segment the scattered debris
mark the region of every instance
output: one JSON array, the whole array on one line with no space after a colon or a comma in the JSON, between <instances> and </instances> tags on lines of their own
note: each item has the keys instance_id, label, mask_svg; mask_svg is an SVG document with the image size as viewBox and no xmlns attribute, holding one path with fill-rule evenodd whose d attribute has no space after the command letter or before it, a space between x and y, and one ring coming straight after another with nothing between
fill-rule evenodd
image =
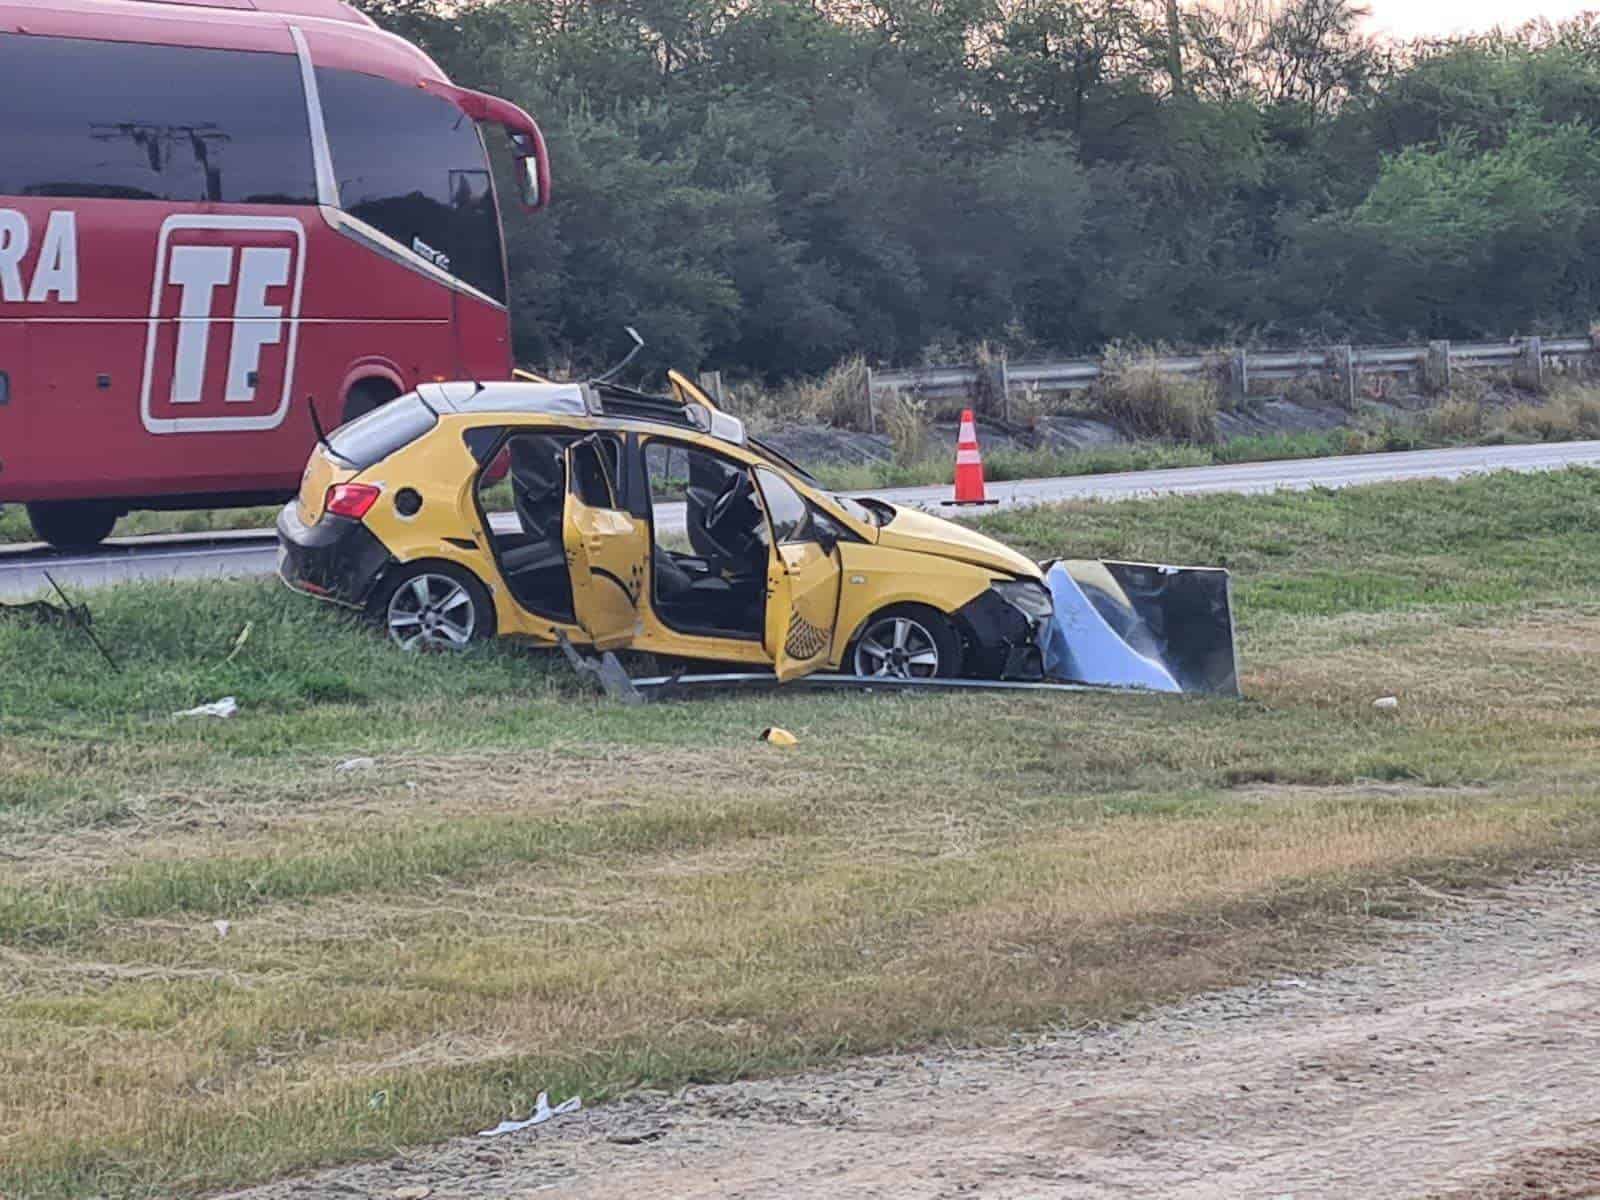
<instances>
[{"instance_id":1,"label":"scattered debris","mask_svg":"<svg viewBox=\"0 0 1600 1200\"><path fill-rule=\"evenodd\" d=\"M189 717L211 717L225 719L233 717L238 712L238 705L235 697L229 696L208 704L204 704L191 709L173 713L174 718Z\"/></svg>"},{"instance_id":2,"label":"scattered debris","mask_svg":"<svg viewBox=\"0 0 1600 1200\"><path fill-rule=\"evenodd\" d=\"M0 604L0 616L27 616L41 624L55 624L80 629L115 672L120 674L120 666L94 634L92 627L92 615L86 606L74 604L49 572L44 572L44 576L61 600L60 605L44 600L15 604Z\"/></svg>"},{"instance_id":3,"label":"scattered debris","mask_svg":"<svg viewBox=\"0 0 1600 1200\"><path fill-rule=\"evenodd\" d=\"M581 1097L574 1096L553 1108L549 1106L547 1093L541 1091L537 1098L533 1115L525 1121L503 1121L493 1129L480 1131L478 1137L493 1137L515 1132L526 1128L544 1123L556 1117L570 1114L581 1109Z\"/></svg>"},{"instance_id":4,"label":"scattered debris","mask_svg":"<svg viewBox=\"0 0 1600 1200\"><path fill-rule=\"evenodd\" d=\"M399 1188L392 1195L394 1200L425 1200L432 1195L432 1188L422 1185L410 1185Z\"/></svg>"},{"instance_id":5,"label":"scattered debris","mask_svg":"<svg viewBox=\"0 0 1600 1200\"><path fill-rule=\"evenodd\" d=\"M369 770L375 768L377 764L375 759L371 757L354 757L338 763L335 768L336 772L345 773Z\"/></svg>"},{"instance_id":6,"label":"scattered debris","mask_svg":"<svg viewBox=\"0 0 1600 1200\"><path fill-rule=\"evenodd\" d=\"M1398 698L1393 696L1387 696L1374 701L1374 708L1381 710L1397 710L1400 706L1400 702Z\"/></svg>"},{"instance_id":7,"label":"scattered debris","mask_svg":"<svg viewBox=\"0 0 1600 1200\"><path fill-rule=\"evenodd\" d=\"M590 659L581 654L562 633L557 632L557 641L569 663L580 677L597 684L607 697L627 705L643 704L643 699L614 653L607 651L597 659Z\"/></svg>"},{"instance_id":8,"label":"scattered debris","mask_svg":"<svg viewBox=\"0 0 1600 1200\"><path fill-rule=\"evenodd\" d=\"M52 624L66 626L74 624L72 614L55 603L44 600L16 603L0 602L0 616L15 618L28 618L39 624Z\"/></svg>"},{"instance_id":9,"label":"scattered debris","mask_svg":"<svg viewBox=\"0 0 1600 1200\"><path fill-rule=\"evenodd\" d=\"M385 1110L389 1103L389 1094L387 1090L378 1090L371 1094L368 1103L369 1109L376 1112Z\"/></svg>"},{"instance_id":10,"label":"scattered debris","mask_svg":"<svg viewBox=\"0 0 1600 1200\"><path fill-rule=\"evenodd\" d=\"M759 739L776 746L785 747L793 747L798 745L798 738L792 733L779 727L769 727L762 732Z\"/></svg>"},{"instance_id":11,"label":"scattered debris","mask_svg":"<svg viewBox=\"0 0 1600 1200\"><path fill-rule=\"evenodd\" d=\"M231 922L225 919L217 919L212 922L213 927L216 931L219 937L227 937L231 929Z\"/></svg>"},{"instance_id":12,"label":"scattered debris","mask_svg":"<svg viewBox=\"0 0 1600 1200\"><path fill-rule=\"evenodd\" d=\"M224 664L231 663L239 654L248 640L253 628L253 622L247 621L234 642L230 652L224 660Z\"/></svg>"},{"instance_id":13,"label":"scattered debris","mask_svg":"<svg viewBox=\"0 0 1600 1200\"><path fill-rule=\"evenodd\" d=\"M609 1136L606 1140L612 1143L622 1145L638 1145L658 1140L666 1136L668 1130L664 1127L657 1127L640 1131L625 1131Z\"/></svg>"}]
</instances>

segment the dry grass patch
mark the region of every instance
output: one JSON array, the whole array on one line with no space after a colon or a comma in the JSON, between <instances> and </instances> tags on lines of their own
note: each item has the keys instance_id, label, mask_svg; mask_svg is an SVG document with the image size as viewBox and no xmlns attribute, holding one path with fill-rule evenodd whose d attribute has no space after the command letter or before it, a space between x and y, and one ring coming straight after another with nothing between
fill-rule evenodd
<instances>
[{"instance_id":1,"label":"dry grass patch","mask_svg":"<svg viewBox=\"0 0 1600 1200\"><path fill-rule=\"evenodd\" d=\"M1287 886L1341 888L1354 874L1378 876L1425 861L1543 845L1583 807L1570 801L1530 808L1451 799L1398 808L1336 793L1269 800L1193 818L1108 817L1043 836L996 837L962 854L915 857L892 845L866 854L829 837L772 844L763 854L713 859L673 873L660 864L567 864L532 879L525 869L477 891L483 912L453 913L433 895L383 901L356 927L325 938L340 912L286 905L241 922L226 940L197 929L185 941L185 972L168 978L107 980L99 989L62 997L42 977L9 1002L0 1030L0 1127L14 1130L7 1148L42 1171L76 1156L139 1162L156 1147L174 1188L219 1183L243 1171L259 1148L239 1141L239 1128L278 1127L273 1167L308 1163L336 1146L344 1153L381 1149L391 1137L460 1133L548 1079L582 1079L588 1095L636 1082L642 1054L653 1079L798 1062L844 1047L866 1051L940 1035L983 1036L1027 1022L1112 1015L1127 1005L1231 978L1269 949L1276 956L1306 931L1277 911ZM78 1101L87 1093L116 1098L85 1138ZM365 1127L366 1099L382 1091L396 1108Z\"/></svg>"},{"instance_id":2,"label":"dry grass patch","mask_svg":"<svg viewBox=\"0 0 1600 1200\"><path fill-rule=\"evenodd\" d=\"M782 1069L856 1050L1001 1036L1020 1026L1114 1015L1164 997L1320 959L1370 911L1400 915L1411 875L1432 885L1600 844L1600 705L1588 667L1600 638L1600 506L1588 477L1398 490L1408 503L1361 494L1093 507L995 517L1045 554L1118 545L1132 555L1234 563L1252 700L1237 704L1107 696L763 697L623 710L576 693L511 653L406 661L364 634L245 588L196 591L201 620L150 600L108 602L104 624L127 631L157 619L142 679L74 675L74 644L27 640L0 759L54 790L14 793L1 828L0 943L0 1194L173 1196L481 1128L546 1091L595 1099L630 1087ZM185 695L255 687L246 715L228 724L191 728L166 717ZM220 664L229 629L248 613L260 662ZM801 735L793 752L756 744L755 731L776 722ZM373 755L375 771L338 775L337 761ZM352 664L341 681L323 677L328 657ZM1399 712L1374 711L1372 699L1394 693Z\"/></svg>"}]
</instances>

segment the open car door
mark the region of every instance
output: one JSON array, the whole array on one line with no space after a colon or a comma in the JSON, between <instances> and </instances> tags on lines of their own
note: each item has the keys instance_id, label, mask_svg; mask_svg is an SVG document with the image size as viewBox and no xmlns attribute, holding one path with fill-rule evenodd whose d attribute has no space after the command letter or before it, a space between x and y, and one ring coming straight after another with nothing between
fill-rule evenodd
<instances>
[{"instance_id":1,"label":"open car door","mask_svg":"<svg viewBox=\"0 0 1600 1200\"><path fill-rule=\"evenodd\" d=\"M804 498L780 475L763 467L755 470L771 533L764 638L764 645L773 660L779 682L786 682L814 672L827 665L835 635L842 574L835 541L820 532Z\"/></svg>"},{"instance_id":2,"label":"open car door","mask_svg":"<svg viewBox=\"0 0 1600 1200\"><path fill-rule=\"evenodd\" d=\"M568 487L563 516L563 540L571 581L576 622L588 635L597 650L614 649L630 645L641 629L639 604L646 575L649 540L648 527L620 508L616 484L616 440L595 434L571 444L565 452Z\"/></svg>"}]
</instances>

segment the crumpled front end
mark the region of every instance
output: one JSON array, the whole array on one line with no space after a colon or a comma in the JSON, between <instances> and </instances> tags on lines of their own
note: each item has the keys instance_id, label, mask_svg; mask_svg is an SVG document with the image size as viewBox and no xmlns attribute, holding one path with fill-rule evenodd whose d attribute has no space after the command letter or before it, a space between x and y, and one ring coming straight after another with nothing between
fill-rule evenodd
<instances>
[{"instance_id":1,"label":"crumpled front end","mask_svg":"<svg viewBox=\"0 0 1600 1200\"><path fill-rule=\"evenodd\" d=\"M1045 674L1050 680L1164 692L1239 696L1239 689L1229 573L1223 569L1177 567L1111 562L1062 560L1047 566L1046 580L1055 610L1043 640Z\"/></svg>"}]
</instances>

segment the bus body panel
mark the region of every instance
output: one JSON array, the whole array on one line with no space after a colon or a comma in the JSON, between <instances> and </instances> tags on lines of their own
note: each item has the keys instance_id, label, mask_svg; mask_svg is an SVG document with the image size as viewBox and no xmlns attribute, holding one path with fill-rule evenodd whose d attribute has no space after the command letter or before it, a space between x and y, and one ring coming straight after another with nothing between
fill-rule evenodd
<instances>
[{"instance_id":1,"label":"bus body panel","mask_svg":"<svg viewBox=\"0 0 1600 1200\"><path fill-rule=\"evenodd\" d=\"M0 460L0 496L14 501L293 490L312 435L311 398L325 426L339 424L344 393L355 379L398 375L397 392L435 378L502 378L509 373L504 309L429 280L332 229L316 207L168 206L104 201L18 200L38 247L51 218L70 213L78 230L78 301L65 303L53 293L26 322L7 322L0 367L17 360L0 434L26 435L27 454ZM245 255L264 250L287 264L261 296L273 317L238 317ZM197 250L223 260L201 297L174 258ZM253 374L252 399L229 398L230 374ZM198 366L187 392L178 376L180 355ZM34 250L21 263L21 278L33 280L42 254ZM260 336L234 337L240 325L257 327Z\"/></svg>"},{"instance_id":2,"label":"bus body panel","mask_svg":"<svg viewBox=\"0 0 1600 1200\"><path fill-rule=\"evenodd\" d=\"M432 378L507 378L511 363L498 218L484 160L464 172L445 161L451 188L465 178L471 211L416 217L425 229L466 227L484 246L453 269L440 237L406 239L410 180L392 180L387 194L347 197L350 213L323 206L313 193L302 203L249 203L30 194L6 188L0 161L0 372L7 374L0 409L0 502L100 499L155 506L292 494L313 438L310 403L328 428L345 419L347 399L364 384L391 396ZM47 6L0 0L0 39L40 36L37 47L113 43L184 50L237 51L295 75L295 105L283 107L284 124L313 138L291 26L295 26L324 87L351 94L350 104L387 112L387 104L447 104L417 91L418 82L445 79L424 53L328 0L272 0L273 11L180 4L55 0ZM192 126L129 129L120 112L104 114L111 154L173 155L196 140ZM249 174L246 157L232 157L224 120L214 187ZM364 146L359 111L343 134L350 146ZM473 280L499 293L493 298L459 277L472 257ZM374 172L347 159L347 176L359 183Z\"/></svg>"}]
</instances>

